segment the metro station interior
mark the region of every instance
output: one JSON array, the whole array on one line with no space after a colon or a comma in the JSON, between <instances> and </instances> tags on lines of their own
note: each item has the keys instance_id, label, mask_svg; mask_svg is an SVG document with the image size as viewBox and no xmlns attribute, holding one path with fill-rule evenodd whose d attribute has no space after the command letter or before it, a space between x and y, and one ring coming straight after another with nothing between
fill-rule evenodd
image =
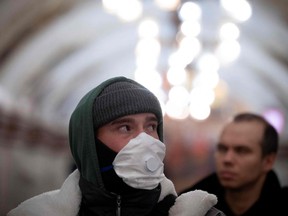
<instances>
[{"instance_id":1,"label":"metro station interior","mask_svg":"<svg viewBox=\"0 0 288 216\"><path fill-rule=\"evenodd\" d=\"M166 175L172 180L179 191L206 175L214 169L212 152L223 124L236 113L249 110L263 115L275 126L280 136L280 147L275 169L283 185L288 185L288 4L287 0L237 0L233 1L217 0L127 0L123 1L111 0L52 0L48 1L26 0L1 0L0 6L0 215L4 215L21 202L43 192L59 188L67 176L73 169L74 164L70 152L68 140L68 125L70 116L81 97L89 90L108 78L116 76L125 76L138 81L154 92L163 106L165 143L167 147L165 162Z\"/></svg>"}]
</instances>

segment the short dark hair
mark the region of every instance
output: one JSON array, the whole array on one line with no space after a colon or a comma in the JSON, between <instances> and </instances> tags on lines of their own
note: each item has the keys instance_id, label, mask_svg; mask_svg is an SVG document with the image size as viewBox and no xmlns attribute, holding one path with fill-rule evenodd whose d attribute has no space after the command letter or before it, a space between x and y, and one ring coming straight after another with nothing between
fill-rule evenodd
<instances>
[{"instance_id":1,"label":"short dark hair","mask_svg":"<svg viewBox=\"0 0 288 216\"><path fill-rule=\"evenodd\" d=\"M256 121L262 123L264 126L264 131L261 143L260 142L262 149L262 155L263 157L272 153L277 153L278 149L279 141L278 133L276 129L262 116L258 114L245 112L247 113L241 113L234 116L233 121L234 122L243 122Z\"/></svg>"}]
</instances>

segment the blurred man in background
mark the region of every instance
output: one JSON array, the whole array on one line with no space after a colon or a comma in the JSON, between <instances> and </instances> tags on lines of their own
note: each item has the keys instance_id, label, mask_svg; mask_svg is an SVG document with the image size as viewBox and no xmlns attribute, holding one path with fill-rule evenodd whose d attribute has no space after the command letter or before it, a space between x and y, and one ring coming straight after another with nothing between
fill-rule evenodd
<instances>
[{"instance_id":1,"label":"blurred man in background","mask_svg":"<svg viewBox=\"0 0 288 216\"><path fill-rule=\"evenodd\" d=\"M288 187L282 188L276 174L273 170L278 148L278 134L274 127L261 116L253 113L242 113L235 116L233 120L225 125L220 136L215 153L215 158L216 172L205 178L191 187L182 192L186 192L197 189L202 189L214 194L219 198L216 207L224 211L227 216L245 216L268 215L280 215L284 210L288 203Z\"/></svg>"}]
</instances>

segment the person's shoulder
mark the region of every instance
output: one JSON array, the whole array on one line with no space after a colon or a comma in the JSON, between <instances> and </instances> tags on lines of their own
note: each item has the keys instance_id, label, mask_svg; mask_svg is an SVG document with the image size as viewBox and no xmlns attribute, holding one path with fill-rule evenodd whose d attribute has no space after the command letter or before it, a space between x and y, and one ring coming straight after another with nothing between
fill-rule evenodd
<instances>
[{"instance_id":1,"label":"person's shoulder","mask_svg":"<svg viewBox=\"0 0 288 216\"><path fill-rule=\"evenodd\" d=\"M284 211L285 212L287 211L287 207L288 193L288 186L282 186L278 192L277 192L276 196L274 196L272 201L270 200L271 205L273 209L270 211L273 212L273 215L282 215Z\"/></svg>"},{"instance_id":2,"label":"person's shoulder","mask_svg":"<svg viewBox=\"0 0 288 216\"><path fill-rule=\"evenodd\" d=\"M288 200L288 184L287 186L283 186L281 189L281 197L284 198L286 199L284 200Z\"/></svg>"},{"instance_id":3,"label":"person's shoulder","mask_svg":"<svg viewBox=\"0 0 288 216\"><path fill-rule=\"evenodd\" d=\"M41 215L58 216L58 215L65 216L77 215L79 209L79 205L81 200L81 194L80 189L78 185L79 177L80 173L76 170L70 174L63 184L61 188L56 190L45 192L28 199L19 204L16 208L13 209L8 212L7 216L37 216Z\"/></svg>"},{"instance_id":4,"label":"person's shoulder","mask_svg":"<svg viewBox=\"0 0 288 216\"><path fill-rule=\"evenodd\" d=\"M40 214L49 213L49 210L47 209L54 209L49 206L49 208L47 208L47 203L50 203L50 197L59 192L57 191L59 190L53 190L55 191L51 191L40 194L26 200L19 204L18 206L7 213L7 216L24 216L29 215L31 216L36 215L34 216L38 215L40 209Z\"/></svg>"},{"instance_id":5,"label":"person's shoulder","mask_svg":"<svg viewBox=\"0 0 288 216\"><path fill-rule=\"evenodd\" d=\"M288 185L282 187L282 191L285 193L288 193Z\"/></svg>"}]
</instances>

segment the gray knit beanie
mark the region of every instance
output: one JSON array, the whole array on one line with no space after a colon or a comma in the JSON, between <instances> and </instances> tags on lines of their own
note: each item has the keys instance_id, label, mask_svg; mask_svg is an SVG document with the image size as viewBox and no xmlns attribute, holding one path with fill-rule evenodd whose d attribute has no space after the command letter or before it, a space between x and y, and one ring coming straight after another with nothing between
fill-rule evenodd
<instances>
[{"instance_id":1,"label":"gray knit beanie","mask_svg":"<svg viewBox=\"0 0 288 216\"><path fill-rule=\"evenodd\" d=\"M93 110L94 120L94 129L97 129L107 123L120 117L127 115L142 113L152 113L156 115L158 122L162 124L163 119L161 107L159 102L156 96L146 88L133 80L128 79L124 80L123 79L112 83L104 88L100 94L95 98Z\"/></svg>"}]
</instances>

